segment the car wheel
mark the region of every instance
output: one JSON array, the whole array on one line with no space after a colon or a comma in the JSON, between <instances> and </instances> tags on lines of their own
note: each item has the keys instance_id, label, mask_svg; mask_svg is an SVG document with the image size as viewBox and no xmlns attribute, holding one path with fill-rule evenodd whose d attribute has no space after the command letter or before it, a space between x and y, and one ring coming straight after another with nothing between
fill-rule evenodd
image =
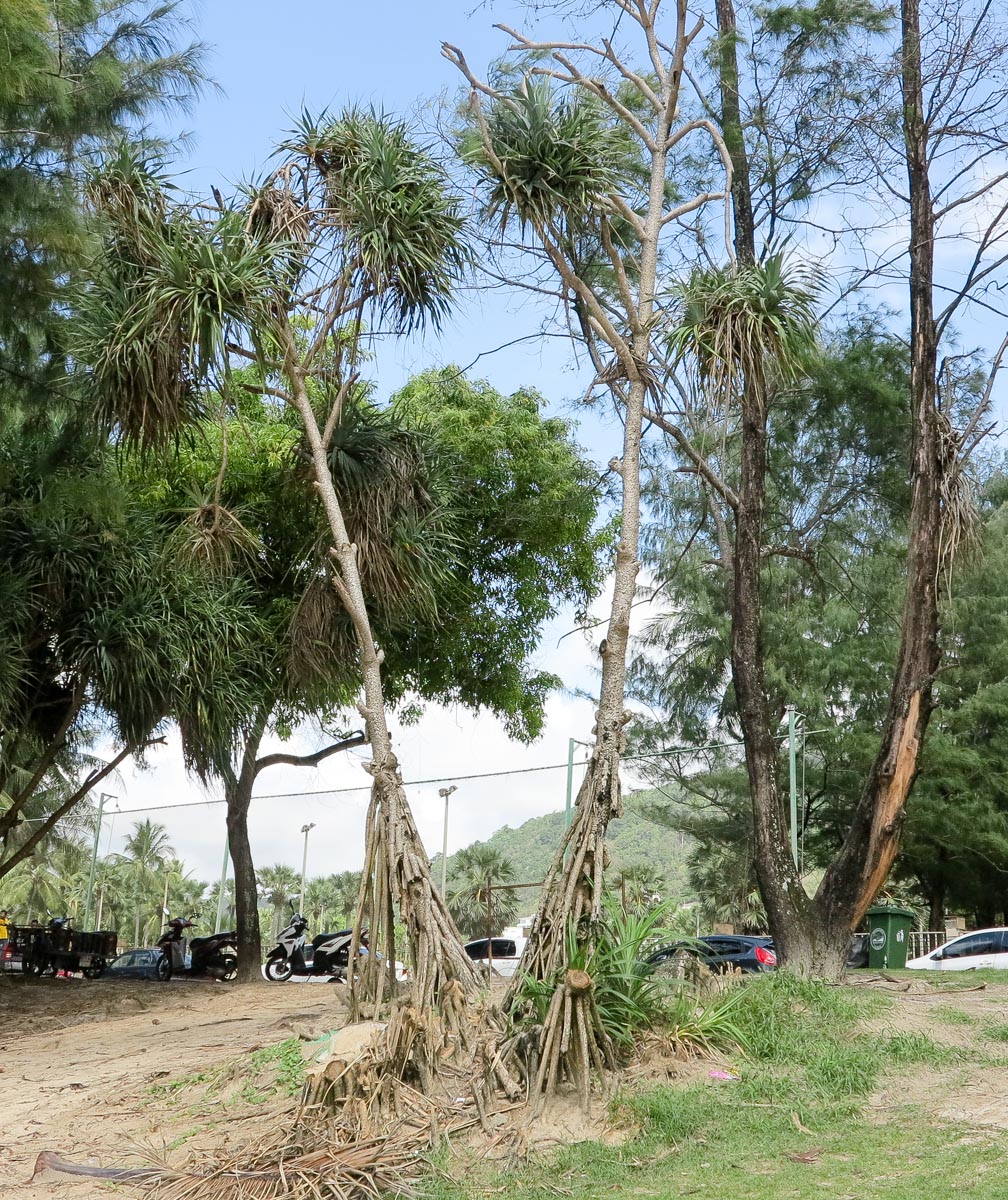
<instances>
[{"instance_id":1,"label":"car wheel","mask_svg":"<svg viewBox=\"0 0 1008 1200\"><path fill-rule=\"evenodd\" d=\"M274 982L282 982L288 980L293 973L293 965L289 958L275 958L268 961L265 967L265 975L268 980Z\"/></svg>"},{"instance_id":2,"label":"car wheel","mask_svg":"<svg viewBox=\"0 0 1008 1200\"><path fill-rule=\"evenodd\" d=\"M231 981L236 978L238 971L238 960L236 955L232 954L225 954L221 956L222 978L226 981Z\"/></svg>"},{"instance_id":3,"label":"car wheel","mask_svg":"<svg viewBox=\"0 0 1008 1200\"><path fill-rule=\"evenodd\" d=\"M171 960L166 954L162 954L157 963L156 972L158 981L166 982L171 979L172 971Z\"/></svg>"},{"instance_id":4,"label":"car wheel","mask_svg":"<svg viewBox=\"0 0 1008 1200\"><path fill-rule=\"evenodd\" d=\"M45 964L42 959L32 956L25 956L22 961L22 970L25 975L38 977L42 975Z\"/></svg>"},{"instance_id":5,"label":"car wheel","mask_svg":"<svg viewBox=\"0 0 1008 1200\"><path fill-rule=\"evenodd\" d=\"M91 961L89 966L82 968L82 972L85 978L92 980L98 979L103 974L106 964L104 959L96 958Z\"/></svg>"}]
</instances>

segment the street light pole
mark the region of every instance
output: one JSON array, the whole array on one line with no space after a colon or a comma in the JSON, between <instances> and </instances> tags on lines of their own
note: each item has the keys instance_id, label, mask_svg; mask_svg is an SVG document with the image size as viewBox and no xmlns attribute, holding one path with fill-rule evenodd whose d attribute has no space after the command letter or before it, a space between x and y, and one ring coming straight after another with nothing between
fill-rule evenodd
<instances>
[{"instance_id":1,"label":"street light pole","mask_svg":"<svg viewBox=\"0 0 1008 1200\"><path fill-rule=\"evenodd\" d=\"M100 793L92 857L89 874L85 911L84 923L85 929L89 928L93 902L94 887L102 821L105 800L117 798L110 794Z\"/></svg>"},{"instance_id":2,"label":"street light pole","mask_svg":"<svg viewBox=\"0 0 1008 1200\"><path fill-rule=\"evenodd\" d=\"M569 737L568 750L565 819L565 828L569 828L572 820L572 803L574 760L574 749L577 744L589 748L591 744Z\"/></svg>"},{"instance_id":3,"label":"street light pole","mask_svg":"<svg viewBox=\"0 0 1008 1200\"><path fill-rule=\"evenodd\" d=\"M788 705L786 710L788 719L790 825L790 840L793 859L797 868L798 862L798 836L796 746L796 711L794 705Z\"/></svg>"},{"instance_id":4,"label":"street light pole","mask_svg":"<svg viewBox=\"0 0 1008 1200\"><path fill-rule=\"evenodd\" d=\"M223 862L219 890L216 918L215 933L221 931L223 917L224 899L229 861L229 841L226 836L225 840Z\"/></svg>"},{"instance_id":5,"label":"street light pole","mask_svg":"<svg viewBox=\"0 0 1008 1200\"><path fill-rule=\"evenodd\" d=\"M315 827L315 823L308 823L301 827L301 831L304 835L304 845L301 878L301 885L298 904L298 912L302 914L304 898L308 841L308 832Z\"/></svg>"},{"instance_id":6,"label":"street light pole","mask_svg":"<svg viewBox=\"0 0 1008 1200\"><path fill-rule=\"evenodd\" d=\"M442 898L446 893L447 869L448 812L449 798L457 789L456 785L440 789L438 795L443 798L445 807L444 814L442 861L441 868L441 886Z\"/></svg>"}]
</instances>

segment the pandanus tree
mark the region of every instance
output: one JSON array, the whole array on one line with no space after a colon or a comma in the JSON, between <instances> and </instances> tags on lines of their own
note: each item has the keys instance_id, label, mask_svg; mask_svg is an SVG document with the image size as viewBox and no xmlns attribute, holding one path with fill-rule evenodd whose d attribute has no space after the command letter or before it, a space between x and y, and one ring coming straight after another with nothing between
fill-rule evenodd
<instances>
[{"instance_id":1,"label":"pandanus tree","mask_svg":"<svg viewBox=\"0 0 1008 1200\"><path fill-rule=\"evenodd\" d=\"M397 905L414 951L418 1009L437 1011L446 983L475 996L478 981L436 887L402 787L388 729L382 666L364 583L366 546L356 542L329 463L333 437L359 379L359 348L367 317L374 316L392 328L406 330L442 320L466 260L459 209L436 162L411 141L404 126L371 113L353 111L317 124L307 119L281 150L281 164L234 208L207 219L202 208L169 212L164 186L134 161L117 164L95 183L95 202L107 214L119 264L86 306L91 325L85 347L101 412L125 441L148 447L164 445L199 413L211 375L226 375L231 358L254 362L264 376L261 389L299 416L305 452L329 530L328 581L348 615L364 694L360 707L371 749L373 784L360 908L371 907L371 944L390 962L395 958L393 910ZM367 995L379 998L388 981L373 955L352 988L356 1012ZM434 1042L419 1051L433 1065Z\"/></svg>"},{"instance_id":2,"label":"pandanus tree","mask_svg":"<svg viewBox=\"0 0 1008 1200\"><path fill-rule=\"evenodd\" d=\"M613 1063L614 1049L598 1017L586 973L567 970L570 931L587 958L602 915L606 829L621 810L619 767L628 715L624 710L625 670L631 611L638 572L642 424L648 400L663 374L663 347L657 338L659 269L681 221L711 201L725 201L728 183L682 196L678 175L699 141L728 159L720 134L705 116L684 117L680 98L686 62L703 22L690 17L688 1L643 3L616 1L624 43L634 35L643 55L637 63L604 38L597 44L565 39L537 42L503 26L519 53L520 83L502 72L500 85L480 79L459 49L445 44L444 52L467 80L471 91L461 152L482 183L487 216L548 267L558 283L558 294L596 368L592 389L608 388L623 425L623 448L609 465L622 481L621 518L610 613L602 653L602 675L591 759L577 799L574 819L551 865L524 958L506 999L513 1006L525 976L556 983L542 1035L534 1093L553 1090L562 1076L575 1081L587 1102L590 1071Z\"/></svg>"},{"instance_id":3,"label":"pandanus tree","mask_svg":"<svg viewBox=\"0 0 1008 1200\"><path fill-rule=\"evenodd\" d=\"M535 396L496 397L474 388L472 412L454 371L403 394L402 404L430 437L459 428L462 471L454 599L438 625L415 620L418 597L411 579L413 619L382 631L380 560L364 509L384 513L387 502L369 490L368 471L344 472L345 442L358 392L366 318L402 331L443 318L465 259L461 217L438 165L395 123L368 113L351 112L317 126L308 121L282 149L281 165L233 209L169 205L164 186L140 164L120 161L95 183L94 200L107 219L107 272L82 303L86 326L79 357L89 364L99 410L122 441L149 453L163 447L216 397L229 394L239 362L259 374L251 390L297 421L296 456L323 505L325 540L300 606L320 619L308 644L318 647L334 636L333 615L340 612L353 669L342 676L363 684L362 714L372 751L373 784L355 936L368 913L371 946L382 952L369 958L352 988L356 1012L388 986L380 962L395 958L394 914L405 923L417 998L389 1041L394 1062L411 1061L429 1079L442 1043L442 1005L458 1030L460 1005L477 991L477 979L432 878L399 778L385 707L390 695L419 681L422 695L495 708L520 732L535 734L551 678L531 670L526 660L539 623L560 595L591 595L596 580L595 555L600 543L589 535L596 504L564 423L540 421ZM486 522L494 527L484 559L474 550ZM421 545L416 531L397 546L407 560ZM232 748L253 728L251 714L233 730ZM499 428L516 431L515 445L493 443ZM487 632L503 650L488 669ZM219 494L206 515L229 521ZM408 1022L423 1012L425 1029L414 1039ZM525 569L516 585L503 579L512 564ZM544 467L542 479L526 479L537 456ZM383 676L383 662L397 680L391 690ZM489 401L495 417L482 428Z\"/></svg>"}]
</instances>

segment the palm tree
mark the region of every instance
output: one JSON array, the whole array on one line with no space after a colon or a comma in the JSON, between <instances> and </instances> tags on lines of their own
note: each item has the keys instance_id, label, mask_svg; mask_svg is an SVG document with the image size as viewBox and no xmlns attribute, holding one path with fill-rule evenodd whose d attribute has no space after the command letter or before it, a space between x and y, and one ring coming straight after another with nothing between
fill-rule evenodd
<instances>
[{"instance_id":1,"label":"palm tree","mask_svg":"<svg viewBox=\"0 0 1008 1200\"><path fill-rule=\"evenodd\" d=\"M123 857L128 865L128 877L134 905L134 947L140 944L141 923L142 913L155 907L159 909L162 901L159 885L167 860L175 854L174 848L170 845L165 827L148 819L134 823L132 833L126 837Z\"/></svg>"},{"instance_id":2,"label":"palm tree","mask_svg":"<svg viewBox=\"0 0 1008 1200\"><path fill-rule=\"evenodd\" d=\"M461 933L466 937L492 936L498 933L518 915L517 893L504 885L514 880L515 873L511 863L504 855L488 846L474 845L457 853L452 860L452 877L448 887L447 901L449 909Z\"/></svg>"},{"instance_id":3,"label":"palm tree","mask_svg":"<svg viewBox=\"0 0 1008 1200\"><path fill-rule=\"evenodd\" d=\"M275 939L284 922L284 918L290 901L297 895L300 884L300 877L294 869L281 863L273 866L260 869L257 873L258 883L262 897L272 909L272 938Z\"/></svg>"},{"instance_id":4,"label":"palm tree","mask_svg":"<svg viewBox=\"0 0 1008 1200\"><path fill-rule=\"evenodd\" d=\"M661 904L668 887L667 879L658 871L645 865L637 865L621 871L617 884L620 890L621 898L625 897L625 907L628 912L640 915L648 913Z\"/></svg>"}]
</instances>

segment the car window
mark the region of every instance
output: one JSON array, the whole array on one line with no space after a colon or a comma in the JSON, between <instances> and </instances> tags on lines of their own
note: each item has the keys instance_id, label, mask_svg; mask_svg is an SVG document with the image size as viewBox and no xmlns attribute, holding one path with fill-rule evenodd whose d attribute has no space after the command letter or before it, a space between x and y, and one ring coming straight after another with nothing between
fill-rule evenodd
<instances>
[{"instance_id":1,"label":"car window","mask_svg":"<svg viewBox=\"0 0 1008 1200\"><path fill-rule=\"evenodd\" d=\"M512 940L494 938L491 943L493 956L498 958L511 957L516 957L516 943Z\"/></svg>"},{"instance_id":2,"label":"car window","mask_svg":"<svg viewBox=\"0 0 1008 1200\"><path fill-rule=\"evenodd\" d=\"M135 957L135 965L149 965L153 960L153 953L148 950L146 951L138 951Z\"/></svg>"},{"instance_id":3,"label":"car window","mask_svg":"<svg viewBox=\"0 0 1008 1200\"><path fill-rule=\"evenodd\" d=\"M471 959L477 960L482 959L487 957L487 948L488 944L487 939L467 943L465 947L466 952Z\"/></svg>"},{"instance_id":4,"label":"car window","mask_svg":"<svg viewBox=\"0 0 1008 1200\"><path fill-rule=\"evenodd\" d=\"M1001 930L994 934L994 953L1003 953L1008 952L1008 930Z\"/></svg>"},{"instance_id":5,"label":"car window","mask_svg":"<svg viewBox=\"0 0 1008 1200\"><path fill-rule=\"evenodd\" d=\"M741 942L736 939L725 937L706 939L708 945L713 953L720 956L735 955L743 952L745 948Z\"/></svg>"},{"instance_id":6,"label":"car window","mask_svg":"<svg viewBox=\"0 0 1008 1200\"><path fill-rule=\"evenodd\" d=\"M136 952L131 952L121 956L117 961L117 965L120 967L131 967L136 965L137 956Z\"/></svg>"},{"instance_id":7,"label":"car window","mask_svg":"<svg viewBox=\"0 0 1008 1200\"><path fill-rule=\"evenodd\" d=\"M950 943L944 948L943 957L948 958L958 958L973 957L988 954L995 952L995 936L989 933L967 936Z\"/></svg>"}]
</instances>

